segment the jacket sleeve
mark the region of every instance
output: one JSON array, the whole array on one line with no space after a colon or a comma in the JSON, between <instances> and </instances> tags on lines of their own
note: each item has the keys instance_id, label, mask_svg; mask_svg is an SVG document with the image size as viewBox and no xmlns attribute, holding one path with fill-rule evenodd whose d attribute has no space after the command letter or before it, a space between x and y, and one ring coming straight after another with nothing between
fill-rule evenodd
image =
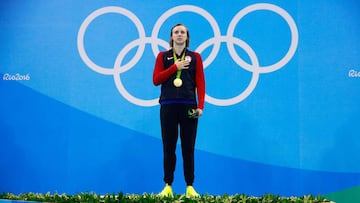
<instances>
[{"instance_id":1,"label":"jacket sleeve","mask_svg":"<svg viewBox=\"0 0 360 203\"><path fill-rule=\"evenodd\" d=\"M203 109L204 109L205 93L205 78L203 64L202 59L199 53L196 53L196 62L197 60L196 67L196 73L195 77L196 87L198 99L198 108Z\"/></svg>"},{"instance_id":2,"label":"jacket sleeve","mask_svg":"<svg viewBox=\"0 0 360 203\"><path fill-rule=\"evenodd\" d=\"M164 68L163 58L164 52L160 52L157 57L156 60L154 69L153 74L153 83L156 87L157 86L163 83L170 78L173 74L177 72L177 66L174 64L169 67L170 68L164 69Z\"/></svg>"}]
</instances>

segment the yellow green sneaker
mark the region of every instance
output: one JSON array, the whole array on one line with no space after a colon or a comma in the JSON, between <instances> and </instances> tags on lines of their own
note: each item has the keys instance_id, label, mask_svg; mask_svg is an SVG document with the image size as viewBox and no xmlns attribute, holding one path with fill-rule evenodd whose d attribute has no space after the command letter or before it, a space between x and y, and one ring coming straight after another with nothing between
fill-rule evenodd
<instances>
[{"instance_id":1,"label":"yellow green sneaker","mask_svg":"<svg viewBox=\"0 0 360 203\"><path fill-rule=\"evenodd\" d=\"M172 187L170 185L166 184L164 188L158 195L158 196L163 197L173 197Z\"/></svg>"},{"instance_id":2,"label":"yellow green sneaker","mask_svg":"<svg viewBox=\"0 0 360 203\"><path fill-rule=\"evenodd\" d=\"M200 197L200 196L195 190L193 186L187 186L186 189L186 197L190 198L193 197Z\"/></svg>"}]
</instances>

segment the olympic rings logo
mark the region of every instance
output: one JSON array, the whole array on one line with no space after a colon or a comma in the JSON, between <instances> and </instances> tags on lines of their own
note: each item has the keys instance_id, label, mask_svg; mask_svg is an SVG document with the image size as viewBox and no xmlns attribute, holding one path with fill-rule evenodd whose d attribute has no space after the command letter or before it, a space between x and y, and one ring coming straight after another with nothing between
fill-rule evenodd
<instances>
[{"instance_id":1,"label":"olympic rings logo","mask_svg":"<svg viewBox=\"0 0 360 203\"><path fill-rule=\"evenodd\" d=\"M109 75L113 75L116 86L121 95L131 103L141 106L154 106L158 104L158 98L147 100L136 98L127 91L122 83L120 75L135 66L138 62L143 54L147 43L151 44L152 50L155 58L160 51L158 45L168 49L168 42L157 37L161 26L170 16L180 12L192 12L198 14L206 19L212 27L214 36L200 44L195 50L200 53L210 46L214 45L207 59L203 59L204 69L208 67L214 60L218 53L222 42L226 43L230 55L235 62L242 68L252 73L252 78L245 90L237 96L227 99L218 99L206 94L205 101L218 106L228 106L236 104L242 101L250 95L255 88L260 74L273 72L285 66L292 58L297 48L298 42L298 30L296 24L293 19L284 9L272 4L262 3L258 3L246 7L238 12L233 18L229 25L226 36L221 36L220 29L214 17L205 10L199 7L191 5L183 5L172 8L163 13L159 18L155 24L150 37L146 37L144 28L137 16L128 10L121 7L110 6L101 8L91 13L84 21L81 25L78 33L77 42L78 50L81 58L88 67L101 74ZM257 10L266 10L274 12L281 16L288 24L291 34L291 42L286 54L277 62L271 65L265 66L260 66L259 61L256 54L250 46L241 39L233 37L234 30L238 22L246 15ZM108 68L100 66L93 62L88 56L84 47L84 36L88 26L95 18L108 13L115 13L123 15L130 19L135 25L139 34L138 39L134 40L126 45L117 55L113 68ZM234 44L245 50L249 57L252 64L250 64L243 60L235 51ZM135 47L139 47L131 60L123 65L123 60L127 53Z\"/></svg>"}]
</instances>

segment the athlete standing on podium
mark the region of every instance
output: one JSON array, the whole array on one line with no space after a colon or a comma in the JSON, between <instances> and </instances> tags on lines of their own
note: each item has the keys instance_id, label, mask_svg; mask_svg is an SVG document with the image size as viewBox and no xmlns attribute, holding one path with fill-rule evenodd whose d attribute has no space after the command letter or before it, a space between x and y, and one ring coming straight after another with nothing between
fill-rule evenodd
<instances>
[{"instance_id":1,"label":"athlete standing on podium","mask_svg":"<svg viewBox=\"0 0 360 203\"><path fill-rule=\"evenodd\" d=\"M199 53L187 49L190 41L189 30L182 24L177 24L171 29L170 36L170 50L160 52L157 56L153 74L153 82L156 86L161 85L161 93L159 101L160 105L160 119L162 135L163 149L164 182L166 184L164 188L159 194L159 196L172 196L172 185L174 178L174 174L176 163L176 146L178 138L178 129L180 129L180 134L183 162L184 174L186 185L186 197L198 197L199 195L193 187L194 177L194 159L195 143L197 131L198 119L203 113L205 93L205 80L202 59Z\"/></svg>"}]
</instances>

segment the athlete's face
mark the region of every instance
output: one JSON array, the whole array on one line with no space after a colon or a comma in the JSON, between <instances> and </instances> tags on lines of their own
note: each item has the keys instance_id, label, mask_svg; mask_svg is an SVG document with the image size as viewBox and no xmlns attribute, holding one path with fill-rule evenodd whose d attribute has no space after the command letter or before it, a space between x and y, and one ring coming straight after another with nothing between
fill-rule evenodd
<instances>
[{"instance_id":1,"label":"athlete's face","mask_svg":"<svg viewBox=\"0 0 360 203\"><path fill-rule=\"evenodd\" d=\"M172 33L172 38L173 42L177 45L185 45L187 38L187 31L186 27L185 27L181 25L179 26L177 26L173 28Z\"/></svg>"}]
</instances>

